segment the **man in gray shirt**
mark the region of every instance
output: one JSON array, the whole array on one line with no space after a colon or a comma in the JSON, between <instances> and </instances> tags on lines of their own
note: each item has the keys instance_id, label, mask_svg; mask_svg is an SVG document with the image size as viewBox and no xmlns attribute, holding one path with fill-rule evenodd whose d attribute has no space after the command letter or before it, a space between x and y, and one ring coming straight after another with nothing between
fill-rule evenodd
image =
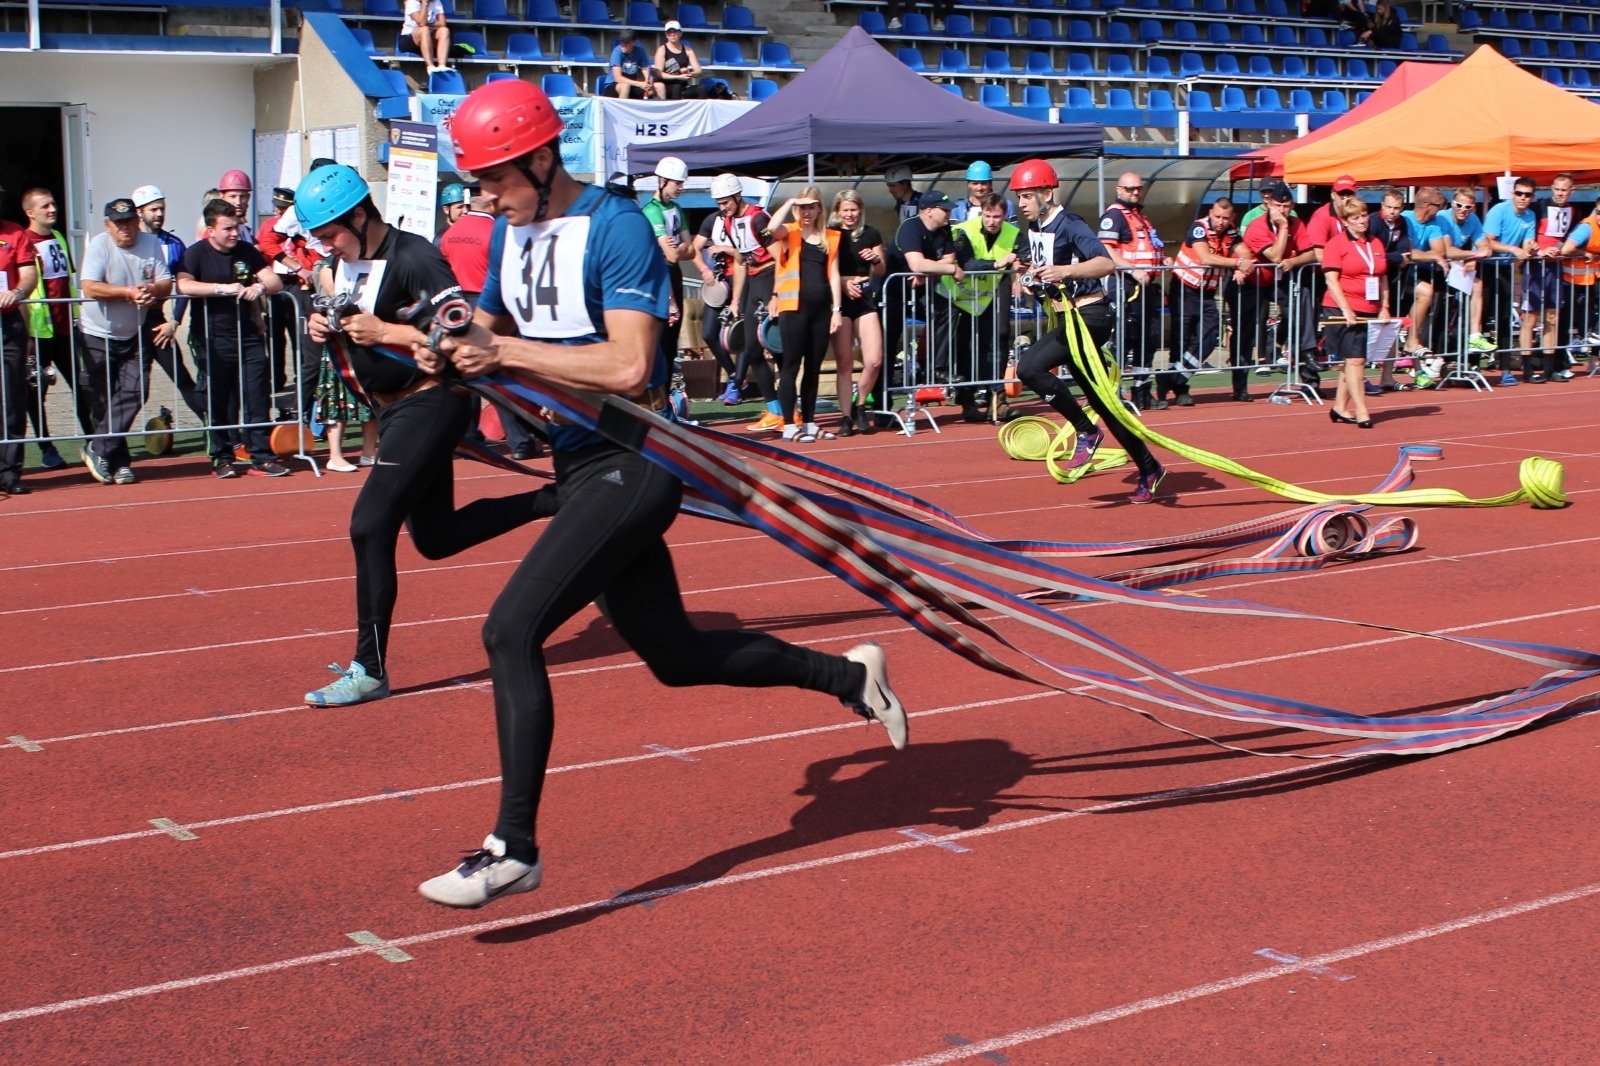
<instances>
[{"instance_id":1,"label":"man in gray shirt","mask_svg":"<svg viewBox=\"0 0 1600 1066\"><path fill-rule=\"evenodd\" d=\"M174 282L159 238L141 230L133 200L123 197L105 204L105 232L89 239L80 272L81 291L94 302L84 304L80 324L85 344L79 371L80 406L92 421L92 436L83 449L84 462L93 477L104 484L131 484L135 481L126 436L147 397L141 330L148 308L169 296Z\"/></svg>"}]
</instances>

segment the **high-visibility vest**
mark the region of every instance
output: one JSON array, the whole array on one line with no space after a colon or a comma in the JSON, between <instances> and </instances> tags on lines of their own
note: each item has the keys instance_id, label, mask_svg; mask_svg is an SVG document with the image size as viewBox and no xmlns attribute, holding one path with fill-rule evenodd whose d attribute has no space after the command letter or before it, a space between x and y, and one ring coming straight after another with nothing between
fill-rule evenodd
<instances>
[{"instance_id":1,"label":"high-visibility vest","mask_svg":"<svg viewBox=\"0 0 1600 1066\"><path fill-rule=\"evenodd\" d=\"M28 298L32 300L45 300L47 275L60 276L59 272L64 270L69 280L68 297L76 298L79 294L75 279L77 269L67 239L58 231L52 230L52 236L57 247L52 254L60 258L52 265L44 262L37 243L35 247L38 280ZM38 339L47 339L55 336L53 309L61 306L41 303L32 303L25 308L27 332L28 336ZM72 304L66 314L69 319L77 317L78 305Z\"/></svg>"},{"instance_id":2,"label":"high-visibility vest","mask_svg":"<svg viewBox=\"0 0 1600 1066\"><path fill-rule=\"evenodd\" d=\"M983 314L995 297L1003 277L999 274L986 274L977 277L969 276L959 283L951 276L945 276L940 283L941 290L964 312L976 316ZM951 229L965 235L972 247L976 258L987 261L996 261L1011 253L1021 232L1018 227L1008 222L1003 222L992 243L983 227L981 215L975 215Z\"/></svg>"},{"instance_id":3,"label":"high-visibility vest","mask_svg":"<svg viewBox=\"0 0 1600 1066\"><path fill-rule=\"evenodd\" d=\"M779 312L790 312L799 310L801 248L803 244L799 224L790 224L785 227L782 252L773 290ZM836 264L841 235L841 231L829 228L824 230L827 262L829 270Z\"/></svg>"},{"instance_id":4,"label":"high-visibility vest","mask_svg":"<svg viewBox=\"0 0 1600 1066\"><path fill-rule=\"evenodd\" d=\"M1161 251L1157 246L1152 226L1139 209L1122 203L1114 203L1105 209L1107 214L1114 210L1122 214L1132 235L1132 241L1126 244L1115 242L1106 246L1115 248L1135 269L1161 265ZM1107 243L1102 229L1100 239L1103 245Z\"/></svg>"},{"instance_id":5,"label":"high-visibility vest","mask_svg":"<svg viewBox=\"0 0 1600 1066\"><path fill-rule=\"evenodd\" d=\"M1572 284L1586 287L1594 285L1600 272L1595 263L1584 259L1564 259L1562 263L1562 272L1564 280ZM1586 244L1578 250L1593 255L1600 255L1600 210L1583 221L1589 226L1589 234Z\"/></svg>"},{"instance_id":6,"label":"high-visibility vest","mask_svg":"<svg viewBox=\"0 0 1600 1066\"><path fill-rule=\"evenodd\" d=\"M1193 288L1205 290L1214 289L1219 281L1219 271L1214 268L1206 267L1192 250L1192 246L1186 239L1175 258L1175 273L1181 282ZM1206 243L1214 254L1221 256L1226 255L1229 243L1237 233L1218 234L1213 228L1209 217L1204 217L1191 224L1205 227Z\"/></svg>"}]
</instances>

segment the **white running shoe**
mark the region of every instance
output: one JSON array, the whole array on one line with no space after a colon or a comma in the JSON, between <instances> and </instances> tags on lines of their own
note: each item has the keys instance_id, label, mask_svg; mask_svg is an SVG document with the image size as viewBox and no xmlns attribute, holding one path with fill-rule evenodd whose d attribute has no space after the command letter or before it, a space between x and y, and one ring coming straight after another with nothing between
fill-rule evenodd
<instances>
[{"instance_id":1,"label":"white running shoe","mask_svg":"<svg viewBox=\"0 0 1600 1066\"><path fill-rule=\"evenodd\" d=\"M505 843L491 833L485 840L483 848L466 857L458 867L447 873L423 882L418 891L430 901L451 907L476 908L502 897L535 890L540 887L542 876L542 859L531 865L505 856Z\"/></svg>"},{"instance_id":2,"label":"white running shoe","mask_svg":"<svg viewBox=\"0 0 1600 1066\"><path fill-rule=\"evenodd\" d=\"M884 653L878 644L869 642L857 646L844 653L845 658L863 665L866 670L866 680L861 698L855 701L842 701L864 717L878 721L884 725L892 745L897 750L905 749L908 739L908 719L900 702L889 687Z\"/></svg>"},{"instance_id":3,"label":"white running shoe","mask_svg":"<svg viewBox=\"0 0 1600 1066\"><path fill-rule=\"evenodd\" d=\"M329 669L339 675L338 679L323 688L306 693L304 698L307 705L320 707L337 706L347 706L384 698L390 694L387 678L372 678L361 664L353 661L347 669L340 667L338 663L329 664Z\"/></svg>"}]
</instances>

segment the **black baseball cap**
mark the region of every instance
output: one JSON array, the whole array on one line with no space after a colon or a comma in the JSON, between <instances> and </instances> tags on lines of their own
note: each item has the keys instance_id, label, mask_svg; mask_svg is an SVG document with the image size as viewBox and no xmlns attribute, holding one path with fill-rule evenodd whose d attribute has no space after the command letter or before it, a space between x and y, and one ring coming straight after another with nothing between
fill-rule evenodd
<instances>
[{"instance_id":1,"label":"black baseball cap","mask_svg":"<svg viewBox=\"0 0 1600 1066\"><path fill-rule=\"evenodd\" d=\"M931 189L920 194L918 201L918 209L934 207L949 210L952 204L952 198L942 191L937 189Z\"/></svg>"},{"instance_id":2,"label":"black baseball cap","mask_svg":"<svg viewBox=\"0 0 1600 1066\"><path fill-rule=\"evenodd\" d=\"M1281 202L1294 202L1294 194L1289 185L1282 181L1275 181L1264 185L1261 191L1263 197L1268 198Z\"/></svg>"},{"instance_id":3,"label":"black baseball cap","mask_svg":"<svg viewBox=\"0 0 1600 1066\"><path fill-rule=\"evenodd\" d=\"M105 218L110 221L117 222L137 218L137 213L132 199L121 197L106 203L104 209Z\"/></svg>"},{"instance_id":4,"label":"black baseball cap","mask_svg":"<svg viewBox=\"0 0 1600 1066\"><path fill-rule=\"evenodd\" d=\"M287 206L292 206L295 202L295 193L293 189L282 187L274 187L272 194L272 201L274 205Z\"/></svg>"}]
</instances>

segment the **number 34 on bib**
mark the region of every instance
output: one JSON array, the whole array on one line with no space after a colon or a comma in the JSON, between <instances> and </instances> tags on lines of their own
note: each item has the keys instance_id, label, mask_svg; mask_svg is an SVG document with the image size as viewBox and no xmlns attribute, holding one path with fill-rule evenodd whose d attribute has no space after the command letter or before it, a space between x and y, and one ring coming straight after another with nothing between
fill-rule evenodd
<instances>
[{"instance_id":1,"label":"number 34 on bib","mask_svg":"<svg viewBox=\"0 0 1600 1066\"><path fill-rule=\"evenodd\" d=\"M524 336L555 339L582 337L599 332L589 313L583 282L583 262L591 220L590 216L575 216L527 226L511 227L507 232L500 265L504 301Z\"/></svg>"}]
</instances>

